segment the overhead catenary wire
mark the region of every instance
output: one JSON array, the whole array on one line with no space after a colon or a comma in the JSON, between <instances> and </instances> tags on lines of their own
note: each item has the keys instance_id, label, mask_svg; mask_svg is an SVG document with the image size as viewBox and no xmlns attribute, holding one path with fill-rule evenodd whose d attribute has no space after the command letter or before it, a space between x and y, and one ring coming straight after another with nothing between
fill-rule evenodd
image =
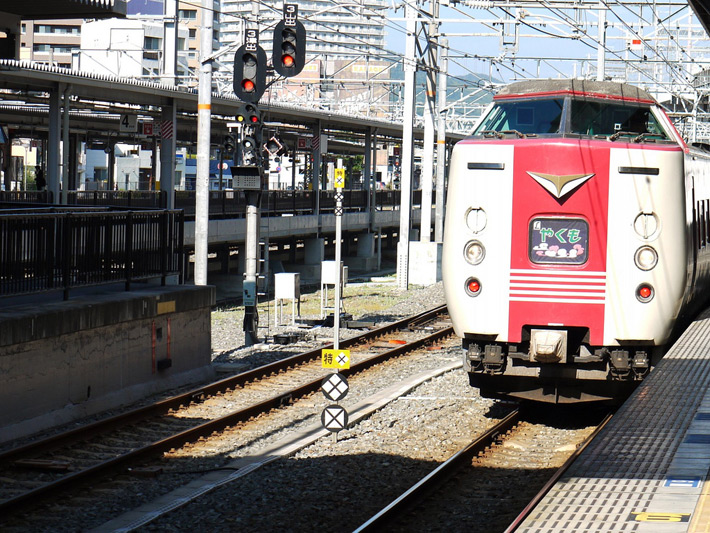
<instances>
[{"instance_id":1,"label":"overhead catenary wire","mask_svg":"<svg viewBox=\"0 0 710 533\"><path fill-rule=\"evenodd\" d=\"M641 51L601 43L589 30L596 23L587 19L587 13L598 9L599 2L565 2L554 0L531 2L520 0L501 4L494 2L475 2L476 11L490 14L495 20L483 20L461 4L453 3L449 9L485 29L491 36L502 35L500 25L503 20L529 29L520 39L532 37L531 32L546 37L576 41L589 50L603 49L610 59L610 65L619 72L617 65L636 76L642 85L653 86L681 100L699 94L693 80L706 61L673 36L674 30L669 27L677 17L688 17L688 31L692 31L690 9L687 5L671 1L666 2L606 0L602 4L614 19L610 26L618 28L608 42L624 36L640 40L645 49ZM329 76L329 81L351 87L368 83L383 83L388 93L394 91L389 85L403 82L399 80L384 79L394 65L405 61L403 54L362 36L350 34L343 40L330 37L343 33L339 24L331 18L323 20L323 14L342 16L354 15L367 20L383 19L382 27L392 34L406 35L407 30L393 17L383 17L385 9L382 5L324 0L308 11L301 5L299 19L323 31L309 36L309 41L325 46L336 47L354 60L361 58L389 63L387 68L371 73L362 81L338 75L337 71ZM446 47L450 62L459 72L445 74L453 83L488 91L507 80L534 78L545 72L562 77L570 75L569 69L559 63L581 61L594 68L593 57L535 57L531 54L524 55L517 49L500 48L498 53L472 53L470 48L453 43ZM262 14L232 11L224 4L213 10L223 24L233 20L249 24L258 23L263 31L269 31L281 16L275 2L256 0ZM408 4L416 11L419 24L416 37L422 50L428 46L425 24L430 15L422 2L407 0L387 6L395 11ZM439 73L439 66L417 60L417 70ZM654 26L653 39L666 38L664 46L654 45L643 28ZM511 10L520 5L533 14L527 21ZM571 29L570 33L554 30L555 21ZM228 72L224 68L214 76L224 81ZM443 20L439 37L447 36ZM659 64L663 66L662 77L657 77ZM320 57L309 53L309 63ZM202 7L194 0L183 4ZM542 15L548 15L553 22L545 22ZM669 50L682 59L668 56ZM288 84L299 83L292 78ZM634 17L632 22L625 13Z\"/></svg>"}]
</instances>

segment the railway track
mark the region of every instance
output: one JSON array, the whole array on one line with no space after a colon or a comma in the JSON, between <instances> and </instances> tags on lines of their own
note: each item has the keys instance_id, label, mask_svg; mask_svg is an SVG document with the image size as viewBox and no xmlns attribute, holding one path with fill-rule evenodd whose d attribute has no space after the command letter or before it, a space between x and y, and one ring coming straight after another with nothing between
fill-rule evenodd
<instances>
[{"instance_id":1,"label":"railway track","mask_svg":"<svg viewBox=\"0 0 710 533\"><path fill-rule=\"evenodd\" d=\"M408 531L413 527L423 530L441 527L437 517L445 515L454 520L461 513L460 527L467 531L500 531L513 532L611 418L611 414L606 414L593 431L574 431L563 437L564 444L560 445L560 440L553 437L559 462L560 448L567 459L552 474L536 493L531 494L530 480L526 478L521 483L511 474L492 473L494 469L505 470L521 469L521 465L531 461L528 447L520 442L550 439L549 435L539 438L543 431L549 434L549 428L539 428L534 424L523 420L520 409L516 409L448 459L357 528L355 532L383 531ZM480 511L493 499L492 494L498 494L507 508L503 518L495 515L497 506L491 506L492 516ZM474 526L465 522L475 515ZM459 503L453 495L465 495ZM512 521L505 517L512 514ZM522 509L519 515L514 509ZM507 454L514 456L498 458ZM552 465L556 461L547 459Z\"/></svg>"},{"instance_id":2,"label":"railway track","mask_svg":"<svg viewBox=\"0 0 710 533\"><path fill-rule=\"evenodd\" d=\"M0 487L0 516L6 517L35 503L41 498L50 498L69 489L117 471L123 471L145 459L169 451L241 423L317 391L326 372L320 366L320 350L333 346L329 344L265 366L227 378L156 403L10 450L0 454L0 476L4 481ZM355 362L344 374L352 374L436 341L451 334L452 330L445 317L445 305L340 342L340 348L350 348ZM389 344L387 336L395 336L398 344Z\"/></svg>"}]
</instances>

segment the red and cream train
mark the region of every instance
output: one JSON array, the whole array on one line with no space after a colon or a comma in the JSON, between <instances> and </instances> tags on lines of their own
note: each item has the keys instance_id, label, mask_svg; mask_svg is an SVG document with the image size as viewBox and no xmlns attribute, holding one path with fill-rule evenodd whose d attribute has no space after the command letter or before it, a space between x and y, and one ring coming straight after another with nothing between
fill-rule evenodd
<instances>
[{"instance_id":1,"label":"red and cream train","mask_svg":"<svg viewBox=\"0 0 710 533\"><path fill-rule=\"evenodd\" d=\"M676 326L689 318L708 293L710 273L710 152L685 144L661 107L645 91L626 84L572 80L544 80L513 83L499 92L471 136L459 142L453 150L450 166L442 271L447 303L456 333L463 339L465 368L472 384L488 397L513 397L558 403L614 399L630 389L656 363Z\"/></svg>"}]
</instances>

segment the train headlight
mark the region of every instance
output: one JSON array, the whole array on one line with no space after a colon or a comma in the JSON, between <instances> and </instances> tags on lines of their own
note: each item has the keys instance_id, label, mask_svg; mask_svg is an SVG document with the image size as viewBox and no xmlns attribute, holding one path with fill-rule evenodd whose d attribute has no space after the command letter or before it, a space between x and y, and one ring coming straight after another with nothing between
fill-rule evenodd
<instances>
[{"instance_id":1,"label":"train headlight","mask_svg":"<svg viewBox=\"0 0 710 533\"><path fill-rule=\"evenodd\" d=\"M483 245L479 242L474 240L467 243L464 249L464 256L467 262L472 265L477 265L481 263L485 257L485 249Z\"/></svg>"},{"instance_id":2,"label":"train headlight","mask_svg":"<svg viewBox=\"0 0 710 533\"><path fill-rule=\"evenodd\" d=\"M636 252L634 258L635 263L638 268L645 271L648 271L654 268L658 262L658 255L654 248L647 246L641 246Z\"/></svg>"},{"instance_id":3,"label":"train headlight","mask_svg":"<svg viewBox=\"0 0 710 533\"><path fill-rule=\"evenodd\" d=\"M643 303L649 302L653 299L655 292L653 288L650 284L644 283L637 287L636 292L636 296L639 301Z\"/></svg>"},{"instance_id":4,"label":"train headlight","mask_svg":"<svg viewBox=\"0 0 710 533\"><path fill-rule=\"evenodd\" d=\"M470 278L466 280L465 289L466 293L470 296L478 296L480 293L482 288L481 284L479 280L475 278Z\"/></svg>"}]
</instances>

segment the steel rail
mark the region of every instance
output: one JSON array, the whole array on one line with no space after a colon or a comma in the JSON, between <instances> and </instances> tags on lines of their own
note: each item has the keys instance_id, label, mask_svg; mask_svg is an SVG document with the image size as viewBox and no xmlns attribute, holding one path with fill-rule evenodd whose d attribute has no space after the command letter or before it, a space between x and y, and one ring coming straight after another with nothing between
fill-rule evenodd
<instances>
[{"instance_id":1,"label":"steel rail","mask_svg":"<svg viewBox=\"0 0 710 533\"><path fill-rule=\"evenodd\" d=\"M332 348L333 344L329 343L317 348L234 375L212 383L160 401L150 405L138 408L77 428L0 453L0 465L15 461L20 457L42 453L49 449L79 441L84 441L93 436L104 432L110 428L137 422L169 411L216 394L242 386L247 383L317 359L323 350ZM419 321L437 316L446 311L446 306L441 306L386 325L339 342L342 348L348 348L407 327L413 321Z\"/></svg>"},{"instance_id":2,"label":"steel rail","mask_svg":"<svg viewBox=\"0 0 710 533\"><path fill-rule=\"evenodd\" d=\"M415 504L446 479L465 465L470 463L474 456L492 444L497 436L511 430L520 420L520 409L515 409L503 419L464 448L456 453L423 478L404 493L356 529L355 533L367 531L385 531L384 526L398 517L402 515L403 511Z\"/></svg>"},{"instance_id":3,"label":"steel rail","mask_svg":"<svg viewBox=\"0 0 710 533\"><path fill-rule=\"evenodd\" d=\"M122 465L138 458L157 454L185 444L242 422L319 390L322 380L322 376L312 381L257 404L201 424L171 436L76 472L17 496L0 502L0 512L15 511L37 501L39 497L69 486L88 481L91 477L113 470ZM310 361L320 356L321 347L220 381L169 399L80 428L47 439L5 452L0 458L5 463L58 446L85 440L91 436L153 416L159 416L174 408L194 400L222 392L280 370ZM366 369L383 361L417 349L452 334L453 328L447 327L424 337L376 355L352 365L350 369L341 371L345 375L350 375ZM420 320L423 315L436 316L445 310L445 305L393 323L342 342L341 347L354 345L405 328L412 319ZM330 343L323 348L333 347Z\"/></svg>"}]
</instances>

